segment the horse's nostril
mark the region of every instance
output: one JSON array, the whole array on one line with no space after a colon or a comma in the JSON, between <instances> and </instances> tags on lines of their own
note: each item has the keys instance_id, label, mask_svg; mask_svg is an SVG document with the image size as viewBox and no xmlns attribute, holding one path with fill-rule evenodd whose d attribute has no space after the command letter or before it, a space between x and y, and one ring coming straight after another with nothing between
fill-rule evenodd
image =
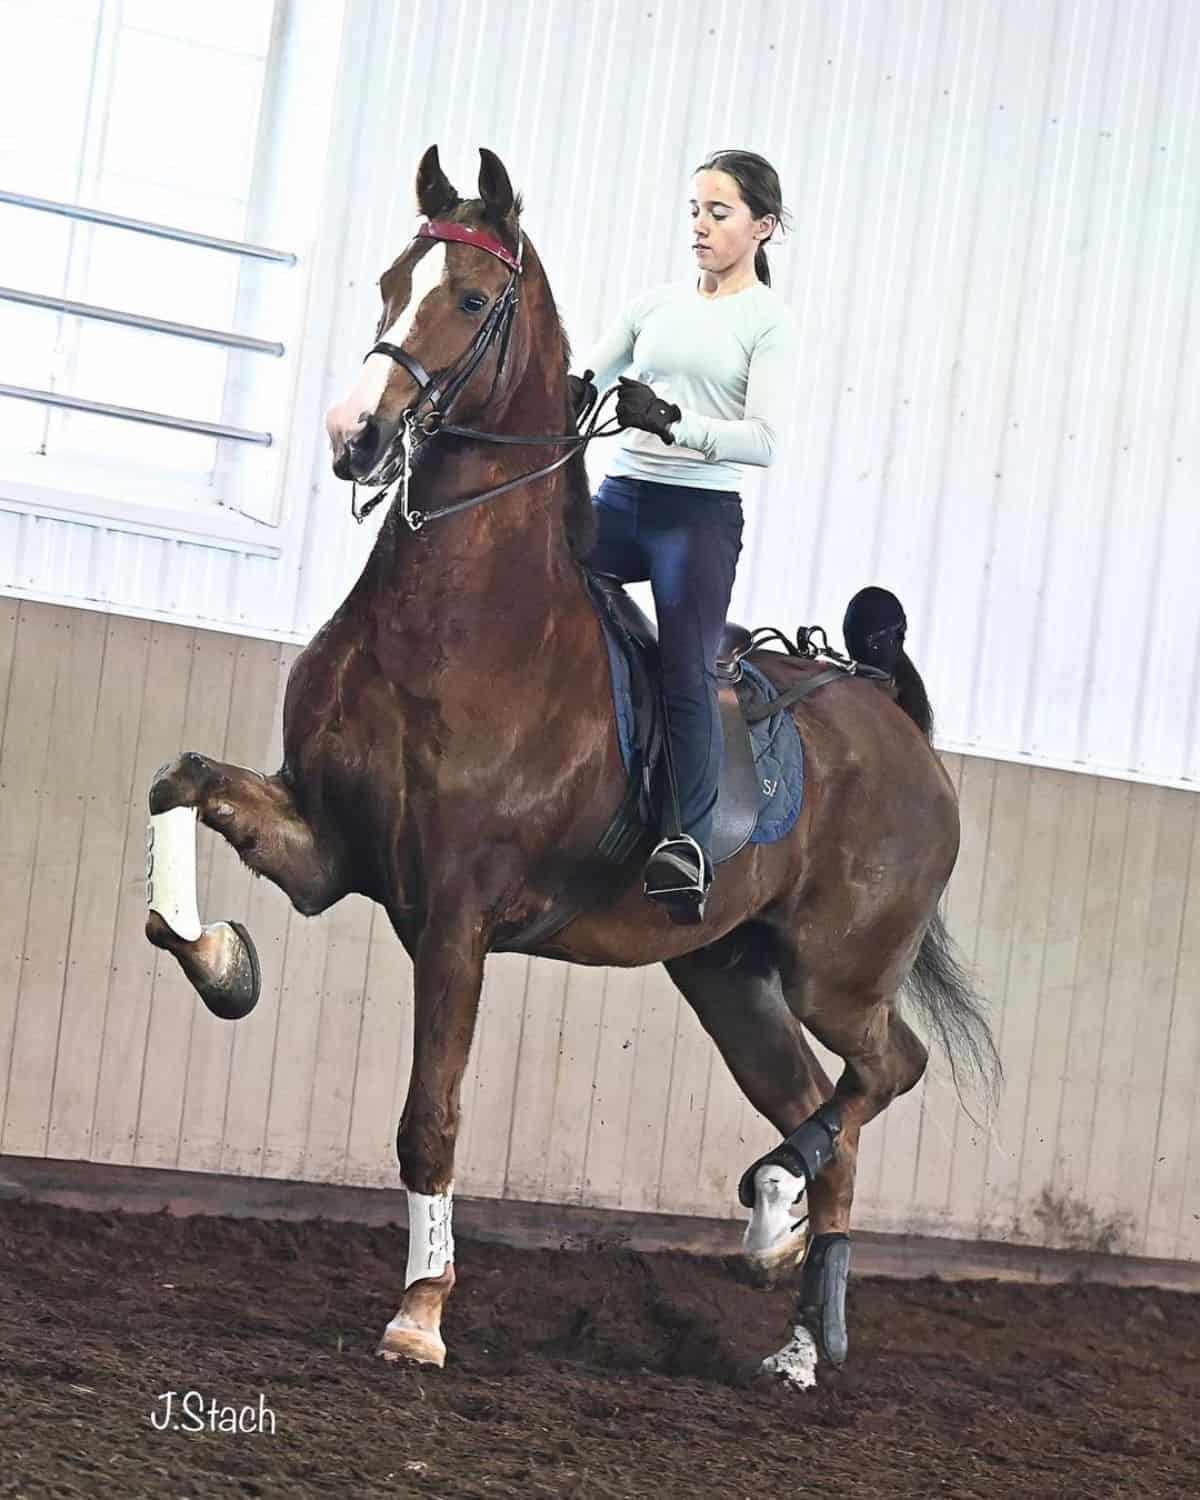
<instances>
[{"instance_id":1,"label":"horse's nostril","mask_svg":"<svg viewBox=\"0 0 1200 1500\"><path fill-rule=\"evenodd\" d=\"M347 441L333 464L333 471L336 477L346 480L360 479L371 471L378 458L380 429L374 415L366 418L363 428L352 438Z\"/></svg>"}]
</instances>

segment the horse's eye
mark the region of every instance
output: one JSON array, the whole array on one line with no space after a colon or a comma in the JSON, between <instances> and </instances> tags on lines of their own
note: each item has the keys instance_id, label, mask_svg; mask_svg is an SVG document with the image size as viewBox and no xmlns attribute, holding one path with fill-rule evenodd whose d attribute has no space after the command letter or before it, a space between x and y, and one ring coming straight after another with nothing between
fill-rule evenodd
<instances>
[{"instance_id":1,"label":"horse's eye","mask_svg":"<svg viewBox=\"0 0 1200 1500\"><path fill-rule=\"evenodd\" d=\"M477 293L466 294L461 303L462 310L471 313L477 313L483 310L487 304L487 298Z\"/></svg>"}]
</instances>

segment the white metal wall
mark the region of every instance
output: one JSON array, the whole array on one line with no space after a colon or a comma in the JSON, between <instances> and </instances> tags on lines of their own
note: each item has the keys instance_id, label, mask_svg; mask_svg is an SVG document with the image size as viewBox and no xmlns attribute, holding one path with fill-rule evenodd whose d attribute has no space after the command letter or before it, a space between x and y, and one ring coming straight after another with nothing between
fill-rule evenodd
<instances>
[{"instance_id":1,"label":"white metal wall","mask_svg":"<svg viewBox=\"0 0 1200 1500\"><path fill-rule=\"evenodd\" d=\"M527 197L526 225L541 250L578 349L649 281L687 272L686 173L709 147L741 143L778 162L795 222L776 258L777 284L802 321L808 353L797 379L795 421L767 483L754 485L736 610L754 623L838 622L848 594L868 580L894 587L908 605L913 650L928 678L945 747L1194 787L1200 779L1200 508L1196 503L1200 406L1196 284L1200 225L1200 5L1159 0L621 0L351 0L312 317L294 436L292 508L277 561L191 543L0 513L0 587L31 596L304 640L353 581L373 530L348 523L346 492L329 477L318 434L323 403L351 377L375 321L374 284L413 223L411 181L421 149L436 140L452 176L469 192L480 143L500 151Z\"/></svg>"}]
</instances>

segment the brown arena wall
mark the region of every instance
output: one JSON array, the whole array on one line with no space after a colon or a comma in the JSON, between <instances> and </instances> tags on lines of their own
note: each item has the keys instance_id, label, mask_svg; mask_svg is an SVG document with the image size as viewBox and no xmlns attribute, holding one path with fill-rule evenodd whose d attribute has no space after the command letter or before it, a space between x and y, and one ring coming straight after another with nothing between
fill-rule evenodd
<instances>
[{"instance_id":1,"label":"brown arena wall","mask_svg":"<svg viewBox=\"0 0 1200 1500\"><path fill-rule=\"evenodd\" d=\"M282 692L297 646L7 597L0 609L0 1151L13 1158L47 1158L368 1188L397 1183L392 1144L410 1058L410 965L380 910L351 897L317 920L300 917L272 885L254 880L217 836L200 832L198 884L202 917L246 920L262 955L265 991L254 1014L232 1026L205 1012L173 963L143 941L145 792L154 769L184 747L269 770L278 766ZM948 922L989 996L1007 1079L991 1125L983 1129L958 1107L944 1061L864 1133L856 1221L863 1231L1200 1262L1200 799L1192 792L954 754L944 760L960 791L964 845L948 895ZM747 1106L662 970L587 970L502 954L490 959L480 1027L466 1083L456 1191L467 1197L712 1219L734 1217L736 1176L773 1133Z\"/></svg>"}]
</instances>

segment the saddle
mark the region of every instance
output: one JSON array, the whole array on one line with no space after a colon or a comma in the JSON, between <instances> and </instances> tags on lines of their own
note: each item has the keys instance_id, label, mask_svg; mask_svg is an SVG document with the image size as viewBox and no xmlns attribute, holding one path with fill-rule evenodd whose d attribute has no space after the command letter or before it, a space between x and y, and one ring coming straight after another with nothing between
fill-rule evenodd
<instances>
[{"instance_id":1,"label":"saddle","mask_svg":"<svg viewBox=\"0 0 1200 1500\"><path fill-rule=\"evenodd\" d=\"M767 626L753 632L730 621L724 626L716 664L724 749L713 821L713 865L729 860L750 842L771 842L786 836L798 818L803 790L803 753L796 722L785 710L825 685L852 676L865 677L894 692L894 674L907 626L899 600L885 590L869 587L854 597L842 625L850 657L832 651L820 627L800 628L795 644L779 630ZM665 791L665 727L658 687L658 644L656 628L615 577L585 571L584 576L604 632L610 663L619 737L628 775L625 797L592 852L569 871L547 908L530 922L493 942L493 952L536 950L575 917L618 896L629 881L624 869L636 858L644 859L658 838L659 813ZM769 639L780 643L789 657L810 662L814 669L782 692L746 658Z\"/></svg>"}]
</instances>

